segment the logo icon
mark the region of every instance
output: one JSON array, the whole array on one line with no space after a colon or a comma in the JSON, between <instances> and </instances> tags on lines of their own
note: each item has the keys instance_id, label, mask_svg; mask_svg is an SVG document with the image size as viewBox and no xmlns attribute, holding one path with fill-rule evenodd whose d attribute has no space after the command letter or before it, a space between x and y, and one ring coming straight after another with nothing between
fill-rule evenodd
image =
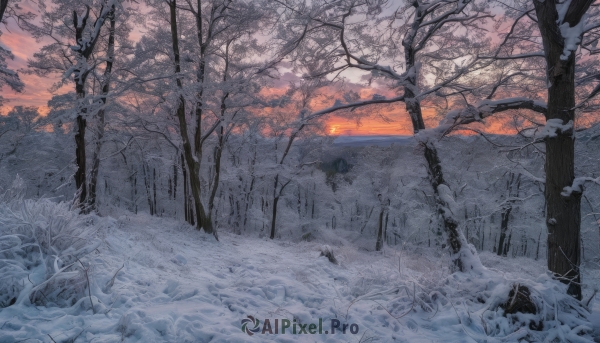
<instances>
[{"instance_id":1,"label":"logo icon","mask_svg":"<svg viewBox=\"0 0 600 343\"><path fill-rule=\"evenodd\" d=\"M242 332L244 332L251 336L255 333L258 333L260 330L260 320L257 319L250 315L246 317L249 319L242 319L241 324L242 324L241 328ZM253 323L254 327L250 329L249 324L252 325Z\"/></svg>"}]
</instances>

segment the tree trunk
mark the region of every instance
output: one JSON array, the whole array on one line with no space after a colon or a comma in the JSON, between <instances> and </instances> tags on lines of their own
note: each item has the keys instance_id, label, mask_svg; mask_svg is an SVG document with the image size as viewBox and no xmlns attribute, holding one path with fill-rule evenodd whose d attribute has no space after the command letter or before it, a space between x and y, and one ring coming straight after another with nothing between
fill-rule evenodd
<instances>
[{"instance_id":1,"label":"tree trunk","mask_svg":"<svg viewBox=\"0 0 600 343\"><path fill-rule=\"evenodd\" d=\"M450 251L453 256L452 264L455 269L460 271L464 271L468 264L463 262L460 252L466 240L458 228L458 222L447 208L447 204L441 199L439 192L439 186L443 185L447 186L444 179L441 165L435 145L431 142L427 142L422 144L424 148L424 155L427 165L430 183L433 189L438 213L443 221L443 225ZM415 134L425 129L420 102L414 95L418 88L414 79L410 87L405 87L405 91L408 96L405 100L406 109L410 116ZM412 63L406 67L414 67L414 55L411 50L407 50L406 54Z\"/></svg>"},{"instance_id":2,"label":"tree trunk","mask_svg":"<svg viewBox=\"0 0 600 343\"><path fill-rule=\"evenodd\" d=\"M567 198L560 195L564 187L572 185L574 178L574 139L570 137L558 137L546 140L546 161L545 165L546 177L546 186L545 195L547 202L547 213L546 220L548 231L548 269L555 273L561 280L569 285L568 293L581 300L581 291L579 270L580 260L580 252L581 194L573 194Z\"/></svg>"},{"instance_id":3,"label":"tree trunk","mask_svg":"<svg viewBox=\"0 0 600 343\"><path fill-rule=\"evenodd\" d=\"M196 130L194 138L194 147L198 161L202 161L202 128L203 106L203 89L205 76L206 62L205 58L207 45L210 41L211 29L209 32L205 42L203 39L203 29L202 6L201 0L197 0L197 11L195 15L196 28L199 47L200 47L198 67L197 72L196 79L199 89L197 93L197 99L195 113L196 111Z\"/></svg>"},{"instance_id":4,"label":"tree trunk","mask_svg":"<svg viewBox=\"0 0 600 343\"><path fill-rule=\"evenodd\" d=\"M149 208L150 214L151 216L155 214L155 210L153 204L152 195L149 177L149 165L148 168L148 172L146 168L147 164L144 160L142 163L143 174L144 178L144 185L146 192L146 196Z\"/></svg>"},{"instance_id":5,"label":"tree trunk","mask_svg":"<svg viewBox=\"0 0 600 343\"><path fill-rule=\"evenodd\" d=\"M279 174L277 174L274 181L274 202L271 229L271 233L270 238L274 240L275 234L276 216L277 208L277 203L285 188L287 184L291 183L291 179L286 183L282 185L278 192L277 190L279 182ZM281 158L278 164L283 165L284 162L291 149L291 147L295 139L305 126L306 124L303 123L290 136L288 142ZM313 216L314 214L314 201L313 203Z\"/></svg>"},{"instance_id":6,"label":"tree trunk","mask_svg":"<svg viewBox=\"0 0 600 343\"><path fill-rule=\"evenodd\" d=\"M177 192L178 174L176 160L175 158L175 162L173 164L173 175L172 192L173 200L176 200L177 198Z\"/></svg>"},{"instance_id":7,"label":"tree trunk","mask_svg":"<svg viewBox=\"0 0 600 343\"><path fill-rule=\"evenodd\" d=\"M507 199L502 209L501 214L501 218L500 235L498 244L497 249L497 255L502 256L507 256L508 251L510 246L510 235L508 241L509 242L505 242L508 229L508 225L511 213L513 208L513 204L515 200L519 195L521 180L521 174L516 175L516 179L514 173L510 173L510 180L508 180L506 184L507 194Z\"/></svg>"},{"instance_id":8,"label":"tree trunk","mask_svg":"<svg viewBox=\"0 0 600 343\"><path fill-rule=\"evenodd\" d=\"M87 23L89 17L90 7L86 7L86 11L82 18L77 12L73 10L73 23L77 45L72 48L76 54L76 61L75 70L73 70L77 102L77 115L76 119L77 131L75 136L76 148L76 158L77 170L74 177L79 197L75 200L79 208L84 213L89 212L86 205L87 197L86 162L85 139L87 105L85 102L85 83L91 69L88 69L87 62L93 51L99 35L100 29L104 22L105 17L99 17L94 24L95 29L91 36L84 39L84 33ZM102 15L107 15L107 12Z\"/></svg>"},{"instance_id":9,"label":"tree trunk","mask_svg":"<svg viewBox=\"0 0 600 343\"><path fill-rule=\"evenodd\" d=\"M98 133L97 140L93 155L92 164L92 168L90 174L90 180L88 201L89 211L97 211L97 186L99 170L100 160L100 153L102 144L101 140L103 139L104 133L104 122L105 124L103 109L98 114Z\"/></svg>"},{"instance_id":10,"label":"tree trunk","mask_svg":"<svg viewBox=\"0 0 600 343\"><path fill-rule=\"evenodd\" d=\"M422 143L424 150L424 157L427 162L427 166L430 182L433 189L438 213L442 220L445 233L452 257L452 264L454 269L460 271L466 271L475 267L481 267L480 263L474 252L469 249L466 239L462 233L458 228L458 222L448 208L448 204L440 197L439 187L442 185L449 188L445 183L441 165L435 145L431 141ZM410 85L405 87L405 103L406 109L410 116L415 134L425 129L420 102L415 96L418 92L418 88L415 77L411 77L408 81ZM407 35L402 43L406 50L405 55L407 59L407 68L416 68L416 63L415 52L412 46L412 39ZM415 31L419 24L413 24Z\"/></svg>"},{"instance_id":11,"label":"tree trunk","mask_svg":"<svg viewBox=\"0 0 600 343\"><path fill-rule=\"evenodd\" d=\"M75 181L78 192L78 197L76 200L78 203L78 208L85 212L85 204L87 196L86 169L85 132L86 134L86 120L81 114L76 117L77 131L75 135L76 151L76 161L77 169L74 176ZM85 95L81 93L77 92L78 98L82 99ZM83 101L79 102L83 104Z\"/></svg>"},{"instance_id":12,"label":"tree trunk","mask_svg":"<svg viewBox=\"0 0 600 343\"><path fill-rule=\"evenodd\" d=\"M506 234L508 230L509 217L512 210L512 205L509 204L508 206L502 209L501 216L501 222L499 242L498 244L497 253L498 256L507 256L508 248L508 244L505 245Z\"/></svg>"},{"instance_id":13,"label":"tree trunk","mask_svg":"<svg viewBox=\"0 0 600 343\"><path fill-rule=\"evenodd\" d=\"M383 239L384 243L387 243L388 241L388 232L387 230L388 226L389 212L386 212L384 228L383 233Z\"/></svg>"},{"instance_id":14,"label":"tree trunk","mask_svg":"<svg viewBox=\"0 0 600 343\"><path fill-rule=\"evenodd\" d=\"M2 21L4 14L8 4L8 0L0 0L0 21Z\"/></svg>"},{"instance_id":15,"label":"tree trunk","mask_svg":"<svg viewBox=\"0 0 600 343\"><path fill-rule=\"evenodd\" d=\"M274 239L275 237L276 228L276 224L277 206L279 198L278 194L277 189L279 182L279 174L277 174L274 180L274 191L273 189L274 195L273 202L271 226L270 239Z\"/></svg>"},{"instance_id":16,"label":"tree trunk","mask_svg":"<svg viewBox=\"0 0 600 343\"><path fill-rule=\"evenodd\" d=\"M218 145L216 148L214 156L215 165L214 174L210 191L208 206L207 219L212 225L212 217L214 206L214 202L218 188L220 180L220 174L222 151L224 147L224 135L223 128L221 125L220 132L218 138ZM216 236L216 229L214 233Z\"/></svg>"},{"instance_id":17,"label":"tree trunk","mask_svg":"<svg viewBox=\"0 0 600 343\"><path fill-rule=\"evenodd\" d=\"M87 107L84 100L86 96L85 91L85 84L87 77L87 73L80 70L75 78L75 86L77 101L77 107L78 114L76 118L77 131L75 135L76 151L76 161L77 169L74 176L75 181L78 194L78 198L76 200L78 203L78 207L82 212L86 213L87 186L86 175L86 155L85 138L87 122L84 116L87 112Z\"/></svg>"},{"instance_id":18,"label":"tree trunk","mask_svg":"<svg viewBox=\"0 0 600 343\"><path fill-rule=\"evenodd\" d=\"M184 211L184 215L185 221L191 224L191 221L189 213L189 208L188 201L189 197L188 190L189 192L188 184L187 171L184 158L182 153L181 158L181 165L183 177L183 191Z\"/></svg>"},{"instance_id":19,"label":"tree trunk","mask_svg":"<svg viewBox=\"0 0 600 343\"><path fill-rule=\"evenodd\" d=\"M276 226L277 206L279 200L279 196L276 196L274 199L273 203L272 214L272 219L271 226L270 239L274 239L275 238Z\"/></svg>"},{"instance_id":20,"label":"tree trunk","mask_svg":"<svg viewBox=\"0 0 600 343\"><path fill-rule=\"evenodd\" d=\"M449 245L451 254L453 255L453 264L458 271L465 271L465 266L460 257L460 253L463 243L462 245L461 235L458 228L458 222L453 216L448 207L449 204L445 203L440 196L440 191L439 187L443 185L447 187L444 179L440 161L436 150L432 143L425 143L423 145L425 152L424 154L427 162L428 171L430 178L430 182L434 190L438 213L442 219L444 228L447 235L447 241Z\"/></svg>"},{"instance_id":21,"label":"tree trunk","mask_svg":"<svg viewBox=\"0 0 600 343\"><path fill-rule=\"evenodd\" d=\"M87 122L84 116L87 112L87 108L84 100L86 95L84 86L88 74L85 74L75 80L76 86L77 105L79 113L76 118L77 132L75 135L76 151L76 162L77 168L74 177L78 194L78 198L74 200L78 202L77 206L83 213L87 213L86 205L87 193L86 168L86 153L85 138Z\"/></svg>"},{"instance_id":22,"label":"tree trunk","mask_svg":"<svg viewBox=\"0 0 600 343\"><path fill-rule=\"evenodd\" d=\"M255 177L253 174L252 177L250 184L249 189L246 193L245 200L245 207L243 225L244 229L244 231L247 224L250 202L251 194L253 190L255 181Z\"/></svg>"},{"instance_id":23,"label":"tree trunk","mask_svg":"<svg viewBox=\"0 0 600 343\"><path fill-rule=\"evenodd\" d=\"M376 251L380 251L383 247L383 227L384 209L382 208L380 212L378 223L378 231L376 245Z\"/></svg>"},{"instance_id":24,"label":"tree trunk","mask_svg":"<svg viewBox=\"0 0 600 343\"><path fill-rule=\"evenodd\" d=\"M195 159L188 133L188 127L185 116L185 98L181 94L179 98L179 103L177 111L177 117L179 121L179 130L184 150L184 157L188 168L190 185L191 190L194 201L194 207L196 219L196 227L203 230L207 233L214 234L212 223L207 217L200 198L201 190L201 186L199 178L199 168L200 161ZM182 84L179 73L181 72L180 61L179 40L178 35L176 11L176 0L169 1L171 28L171 32L175 66L175 72L177 75L177 86L182 91Z\"/></svg>"},{"instance_id":25,"label":"tree trunk","mask_svg":"<svg viewBox=\"0 0 600 343\"><path fill-rule=\"evenodd\" d=\"M155 213L156 214L158 213L157 202L157 195L156 176L156 168L153 168L152 181L153 179L153 205Z\"/></svg>"},{"instance_id":26,"label":"tree trunk","mask_svg":"<svg viewBox=\"0 0 600 343\"><path fill-rule=\"evenodd\" d=\"M563 131L558 130L555 137L545 138L546 152L545 171L546 175L545 196L547 205L546 220L548 232L548 268L564 283L569 284L568 293L581 301L580 270L580 252L581 194L573 193L567 197L560 195L565 187L572 185L574 178L574 129ZM533 1L538 19L538 23L544 47L547 66L548 98L548 108L545 120L560 119L563 124L574 123L575 113L573 109L575 105L575 55L572 50L565 59L560 59L564 52L565 43L560 31L558 14L555 1ZM570 3L563 22L575 27L592 2L584 0L575 0Z\"/></svg>"},{"instance_id":27,"label":"tree trunk","mask_svg":"<svg viewBox=\"0 0 600 343\"><path fill-rule=\"evenodd\" d=\"M225 140L225 129L223 124L225 120L225 115L227 108L227 104L226 102L229 96L229 92L226 92L221 99L220 108L220 121L217 133L218 140L215 152L214 153L214 174L211 186L209 186L210 192L208 203L207 221L210 221L212 225L212 218L215 198L219 185L220 180L221 162L222 153L224 148ZM226 46L225 57L225 66L223 74L223 81L226 82L228 77L229 59L229 42ZM204 64L201 62L202 72L204 72ZM198 144L198 149L202 149L202 145ZM214 234L216 238L217 236L216 228ZM201 6L200 1L198 1L198 6ZM198 118L199 122L202 118ZM197 130L201 130L199 126ZM201 27L197 28L200 30Z\"/></svg>"},{"instance_id":28,"label":"tree trunk","mask_svg":"<svg viewBox=\"0 0 600 343\"><path fill-rule=\"evenodd\" d=\"M90 175L90 179L88 203L89 209L90 211L95 210L97 211L97 186L100 161L100 153L104 134L105 116L105 108L103 107L98 111L98 133L94 150L92 167ZM107 52L107 57L106 68L104 72L104 77L102 89L102 101L104 106L106 106L107 100L107 95L110 89L110 82L112 71L114 57L115 37L115 24L116 26L114 11L114 5L109 15L110 21L110 28Z\"/></svg>"},{"instance_id":29,"label":"tree trunk","mask_svg":"<svg viewBox=\"0 0 600 343\"><path fill-rule=\"evenodd\" d=\"M427 142L423 144L424 150L424 156L427 162L429 177L431 185L434 191L435 198L438 208L438 212L441 216L447 237L447 242L454 257L453 264L457 270L463 271L464 266L459 257L459 253L462 246L460 236L463 236L458 229L458 222L449 212L445 210L447 204L440 198L438 187L443 184L445 185L442 169L435 145L431 142ZM415 134L425 129L420 102L415 95L418 91L418 87L416 83L416 75L407 80L410 85L405 87L405 107L411 118L413 129ZM410 44L403 42L405 49L405 56L407 59L407 68L414 68L416 61L414 49L412 45L411 39ZM405 42L410 42L409 41L405 37ZM421 8L416 6L418 11Z\"/></svg>"}]
</instances>

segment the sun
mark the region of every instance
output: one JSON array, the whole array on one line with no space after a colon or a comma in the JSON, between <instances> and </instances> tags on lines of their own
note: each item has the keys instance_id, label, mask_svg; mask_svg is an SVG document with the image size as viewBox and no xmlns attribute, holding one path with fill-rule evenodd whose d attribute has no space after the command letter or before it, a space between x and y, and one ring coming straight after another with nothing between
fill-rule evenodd
<instances>
[{"instance_id":1,"label":"sun","mask_svg":"<svg viewBox=\"0 0 600 343\"><path fill-rule=\"evenodd\" d=\"M336 134L338 127L338 125L334 125L332 126L331 127L329 133L332 134Z\"/></svg>"}]
</instances>

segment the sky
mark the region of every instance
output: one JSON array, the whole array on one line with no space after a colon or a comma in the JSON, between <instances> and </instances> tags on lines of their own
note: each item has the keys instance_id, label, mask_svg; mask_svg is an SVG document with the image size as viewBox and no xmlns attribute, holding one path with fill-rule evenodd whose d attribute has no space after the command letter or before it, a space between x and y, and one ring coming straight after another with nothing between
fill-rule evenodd
<instances>
[{"instance_id":1,"label":"sky","mask_svg":"<svg viewBox=\"0 0 600 343\"><path fill-rule=\"evenodd\" d=\"M19 76L25 84L25 90L21 93L16 93L8 87L2 87L2 96L10 102L1 109L1 113L5 114L14 106L46 106L47 102L52 96L48 89L55 80L53 79L43 78L33 75L28 75L19 71ZM4 25L0 26L0 30L2 30L2 36L0 36L0 42L3 46L11 50L14 56L14 60L8 61L8 65L14 70L19 70L27 67L27 59L35 54L43 44L38 42L27 33L22 31L10 18L8 28Z\"/></svg>"},{"instance_id":2,"label":"sky","mask_svg":"<svg viewBox=\"0 0 600 343\"><path fill-rule=\"evenodd\" d=\"M32 57L45 43L38 42L27 33L22 31L9 17L7 25L1 25L0 44L13 52L15 59L7 62L13 70L22 70L18 73L25 84L25 90L21 93L16 93L8 87L3 87L2 96L8 100L4 107L0 107L0 114L6 114L14 106L32 106L39 107L42 114L47 113L47 101L53 96L48 89L59 79L55 77L40 77L22 72L27 66L27 59ZM396 105L376 108L371 107L366 111L361 111L367 115L358 119L340 115L329 115L326 120L327 133L331 135L412 135L412 125L402 103ZM488 133L505 134L511 134L513 130L507 129L507 118L491 119L482 129ZM440 118L435 116L433 109L427 108L425 104L423 110L428 127L435 126ZM372 96L374 90L355 84L350 87L359 93L363 98ZM274 86L277 87L285 87L285 79ZM139 38L141 34L136 30L133 39ZM360 81L360 75L354 80L349 81ZM60 92L67 91L64 87ZM389 96L394 94L383 94Z\"/></svg>"},{"instance_id":3,"label":"sky","mask_svg":"<svg viewBox=\"0 0 600 343\"><path fill-rule=\"evenodd\" d=\"M391 110L386 110L384 114L374 113L359 121L341 116L331 115L327 120L327 132L332 135L412 135L410 120L402 106L393 106ZM16 93L8 87L3 87L1 96L10 101L0 109L0 113L5 114L15 106L31 106L40 107L42 113L46 112L47 101L53 96L48 89L59 79L55 77L40 77L20 71L19 75L25 84L25 90L21 93ZM43 42L38 42L26 32L24 32L10 21L8 27L2 25L1 30L0 43L11 50L15 58L7 63L14 70L21 70L27 68L27 60L43 46Z\"/></svg>"}]
</instances>

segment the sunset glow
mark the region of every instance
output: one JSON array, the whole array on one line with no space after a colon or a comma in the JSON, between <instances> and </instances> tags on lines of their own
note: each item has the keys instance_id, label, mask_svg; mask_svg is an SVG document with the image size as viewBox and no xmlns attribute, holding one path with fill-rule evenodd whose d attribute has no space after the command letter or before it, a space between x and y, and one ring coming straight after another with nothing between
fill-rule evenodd
<instances>
[{"instance_id":1,"label":"sunset glow","mask_svg":"<svg viewBox=\"0 0 600 343\"><path fill-rule=\"evenodd\" d=\"M59 80L58 76L42 77L24 72L29 58L43 46L45 42L38 42L28 34L24 32L15 25L10 25L10 31L1 33L0 44L10 49L14 56L14 60L9 60L8 64L11 69L19 71L20 77L26 86L22 93L16 93L8 87L3 88L3 97L8 100L0 110L0 114L6 114L15 106L32 106L39 107L40 114L45 115L49 112L47 103L53 95L50 91L51 86ZM391 105L369 107L369 112L358 110L359 114L345 112L332 114L324 118L327 134L335 136L342 135L357 135L361 136L380 135L412 135L412 124L403 103ZM473 125L473 127L490 134L506 134L511 135L517 132L513 123L513 116L505 113L486 120L486 125ZM389 97L397 95L386 90L353 84L349 84L349 89L353 91L362 99L369 99L375 94L379 94ZM311 100L311 107L316 111L332 105L335 99L343 95L337 90L323 90L324 96ZM258 94L265 97L279 97L285 94L287 86L281 83L276 87L263 87ZM436 116L434 109L423 106L423 113L427 127L436 127L442 116ZM599 120L595 113L581 115L579 126L588 127ZM137 30L132 33L131 39L140 39L141 33ZM460 134L468 135L477 134L472 131L462 130ZM70 90L64 87L55 94L60 94ZM266 113L272 113L270 109L262 109Z\"/></svg>"}]
</instances>

